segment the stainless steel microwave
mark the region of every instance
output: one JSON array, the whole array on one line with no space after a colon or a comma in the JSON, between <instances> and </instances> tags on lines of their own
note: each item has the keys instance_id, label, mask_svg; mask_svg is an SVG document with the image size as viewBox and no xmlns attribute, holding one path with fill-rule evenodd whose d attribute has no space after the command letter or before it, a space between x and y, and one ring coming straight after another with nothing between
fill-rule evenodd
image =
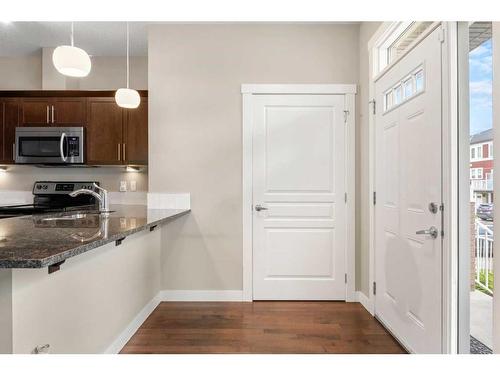
<instances>
[{"instance_id":1,"label":"stainless steel microwave","mask_svg":"<svg viewBox=\"0 0 500 375\"><path fill-rule=\"evenodd\" d=\"M84 127L17 127L15 141L15 160L16 164L84 164Z\"/></svg>"}]
</instances>

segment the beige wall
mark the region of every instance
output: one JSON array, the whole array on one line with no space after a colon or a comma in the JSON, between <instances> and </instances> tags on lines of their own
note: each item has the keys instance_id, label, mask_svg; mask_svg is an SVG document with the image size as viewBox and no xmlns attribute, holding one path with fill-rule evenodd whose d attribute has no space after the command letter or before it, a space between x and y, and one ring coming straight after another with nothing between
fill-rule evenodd
<instances>
[{"instance_id":1,"label":"beige wall","mask_svg":"<svg viewBox=\"0 0 500 375\"><path fill-rule=\"evenodd\" d=\"M21 57L0 57L0 90L39 90L62 89L87 90L113 90L126 85L126 61L124 57L114 57L92 56L92 71L86 78L66 78L65 84L60 80L51 63L51 48L45 48L45 58L41 52L35 56ZM130 63L130 87L137 89L147 89L148 85L147 72L147 57L132 57Z\"/></svg>"},{"instance_id":2,"label":"beige wall","mask_svg":"<svg viewBox=\"0 0 500 375\"><path fill-rule=\"evenodd\" d=\"M35 56L21 57L0 57L0 90L37 90L41 89L42 77L42 61L41 52Z\"/></svg>"},{"instance_id":3,"label":"beige wall","mask_svg":"<svg viewBox=\"0 0 500 375\"><path fill-rule=\"evenodd\" d=\"M242 180L241 103L240 84L245 83L358 83L359 25L297 24L282 25L262 24L212 25L154 25L149 30L149 97L150 145L149 190L155 192L191 192L192 214L165 228L162 259L163 274L162 289L242 289Z\"/></svg>"},{"instance_id":4,"label":"beige wall","mask_svg":"<svg viewBox=\"0 0 500 375\"><path fill-rule=\"evenodd\" d=\"M118 88L126 86L126 57L108 57L94 56L92 59L92 69L90 74L84 79L67 79L66 85L67 89L84 90L114 90ZM148 90L147 65L147 57L130 57L130 88Z\"/></svg>"},{"instance_id":5,"label":"beige wall","mask_svg":"<svg viewBox=\"0 0 500 375\"><path fill-rule=\"evenodd\" d=\"M359 86L357 98L358 102L357 110L358 114L357 133L356 147L357 151L356 170L357 187L356 224L356 248L357 252L356 273L356 283L357 289L362 291L367 296L369 296L369 244L370 206L372 201L369 186L369 125L368 123L371 107L368 102L370 101L369 94L369 54L367 43L376 31L383 24L380 22L364 22L360 25L359 42Z\"/></svg>"}]
</instances>

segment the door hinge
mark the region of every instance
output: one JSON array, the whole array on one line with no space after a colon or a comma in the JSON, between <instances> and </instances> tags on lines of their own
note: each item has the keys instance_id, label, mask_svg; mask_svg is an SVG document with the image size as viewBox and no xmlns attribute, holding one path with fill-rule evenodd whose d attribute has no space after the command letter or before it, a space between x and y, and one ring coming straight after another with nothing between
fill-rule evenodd
<instances>
[{"instance_id":1,"label":"door hinge","mask_svg":"<svg viewBox=\"0 0 500 375\"><path fill-rule=\"evenodd\" d=\"M373 195L373 205L376 205L376 193L374 190Z\"/></svg>"},{"instance_id":2,"label":"door hinge","mask_svg":"<svg viewBox=\"0 0 500 375\"><path fill-rule=\"evenodd\" d=\"M444 211L444 204L441 204L439 207L440 212L441 211Z\"/></svg>"},{"instance_id":3,"label":"door hinge","mask_svg":"<svg viewBox=\"0 0 500 375\"><path fill-rule=\"evenodd\" d=\"M348 277L346 272L345 275L345 284L347 284L347 277Z\"/></svg>"},{"instance_id":4,"label":"door hinge","mask_svg":"<svg viewBox=\"0 0 500 375\"><path fill-rule=\"evenodd\" d=\"M347 193L345 193L344 196L345 203L347 203Z\"/></svg>"},{"instance_id":5,"label":"door hinge","mask_svg":"<svg viewBox=\"0 0 500 375\"><path fill-rule=\"evenodd\" d=\"M373 295L376 295L376 282L373 282Z\"/></svg>"},{"instance_id":6,"label":"door hinge","mask_svg":"<svg viewBox=\"0 0 500 375\"><path fill-rule=\"evenodd\" d=\"M376 113L376 100L374 99L371 100L367 103L372 104L372 114L375 115Z\"/></svg>"},{"instance_id":7,"label":"door hinge","mask_svg":"<svg viewBox=\"0 0 500 375\"><path fill-rule=\"evenodd\" d=\"M343 111L344 113L344 122L347 123L347 119L349 114L349 110L345 110Z\"/></svg>"},{"instance_id":8,"label":"door hinge","mask_svg":"<svg viewBox=\"0 0 500 375\"><path fill-rule=\"evenodd\" d=\"M445 30L442 26L441 28L438 35L438 40L442 43L444 43L445 39Z\"/></svg>"}]
</instances>

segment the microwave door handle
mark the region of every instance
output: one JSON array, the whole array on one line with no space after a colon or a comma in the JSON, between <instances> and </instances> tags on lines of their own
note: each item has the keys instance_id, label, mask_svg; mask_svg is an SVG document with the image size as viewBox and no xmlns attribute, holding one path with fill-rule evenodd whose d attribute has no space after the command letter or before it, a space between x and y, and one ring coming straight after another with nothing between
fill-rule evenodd
<instances>
[{"instance_id":1,"label":"microwave door handle","mask_svg":"<svg viewBox=\"0 0 500 375\"><path fill-rule=\"evenodd\" d=\"M66 134L64 132L61 134L60 143L60 153L62 161L65 162L67 161L67 157L64 154L64 141L66 137Z\"/></svg>"}]
</instances>

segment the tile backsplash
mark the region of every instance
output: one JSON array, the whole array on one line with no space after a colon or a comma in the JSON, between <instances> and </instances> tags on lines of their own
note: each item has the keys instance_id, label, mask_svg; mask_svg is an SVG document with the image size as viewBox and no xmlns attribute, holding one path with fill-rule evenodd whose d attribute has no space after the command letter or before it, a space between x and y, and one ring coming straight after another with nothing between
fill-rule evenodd
<instances>
[{"instance_id":1,"label":"tile backsplash","mask_svg":"<svg viewBox=\"0 0 500 375\"><path fill-rule=\"evenodd\" d=\"M120 181L126 181L127 191L130 191L131 182L135 180L135 192L148 192L148 178L147 169L140 172L126 172L124 167L103 167L81 168L41 168L33 166L23 165L13 165L7 167L7 171L0 173L0 191L31 191L35 181L50 180L75 181L78 180L99 181L105 189L116 192L120 191Z\"/></svg>"}]
</instances>

